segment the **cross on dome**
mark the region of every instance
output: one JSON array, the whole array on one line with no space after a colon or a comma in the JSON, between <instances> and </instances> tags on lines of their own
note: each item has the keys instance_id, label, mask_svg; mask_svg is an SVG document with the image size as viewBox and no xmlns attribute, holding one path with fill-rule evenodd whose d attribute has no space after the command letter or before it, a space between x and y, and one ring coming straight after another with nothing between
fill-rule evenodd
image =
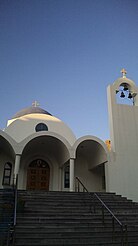
<instances>
[{"instance_id":1,"label":"cross on dome","mask_svg":"<svg viewBox=\"0 0 138 246\"><path fill-rule=\"evenodd\" d=\"M127 71L123 68L121 71L123 79L124 78L126 78Z\"/></svg>"},{"instance_id":2,"label":"cross on dome","mask_svg":"<svg viewBox=\"0 0 138 246\"><path fill-rule=\"evenodd\" d=\"M38 101L35 100L32 104L33 107L41 106L40 105L38 102Z\"/></svg>"}]
</instances>

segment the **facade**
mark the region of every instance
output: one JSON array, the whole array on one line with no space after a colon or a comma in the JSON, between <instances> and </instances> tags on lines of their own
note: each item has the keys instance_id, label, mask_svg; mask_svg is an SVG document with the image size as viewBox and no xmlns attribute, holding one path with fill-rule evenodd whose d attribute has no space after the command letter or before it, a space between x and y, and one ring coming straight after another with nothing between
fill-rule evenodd
<instances>
[{"instance_id":1,"label":"facade","mask_svg":"<svg viewBox=\"0 0 138 246\"><path fill-rule=\"evenodd\" d=\"M9 120L7 126L4 131L0 131L0 147L1 151L0 158L0 174L1 172L0 181L1 188L10 186L18 173L18 185L19 189L25 189L57 191L73 191L75 188L74 179L77 175L86 186L90 190L102 191L105 190L105 174L104 165L108 160L108 151L104 142L96 137L90 136L85 136L77 139L69 127L63 122L46 111L36 106L33 106L22 110L16 114L13 118Z\"/></svg>"},{"instance_id":2,"label":"facade","mask_svg":"<svg viewBox=\"0 0 138 246\"><path fill-rule=\"evenodd\" d=\"M113 84L108 87L108 99L110 130L110 141L108 141L108 146L100 139L94 136L83 136L77 140L71 129L63 122L46 111L42 109L35 104L31 107L23 109L17 113L8 121L7 126L4 131L0 130L0 188L9 188L18 177L18 189L55 191L75 191L75 177L79 177L82 182L89 191L112 191L132 199L138 201L137 182L138 184L138 153L137 149L138 143L138 119L137 94L138 90L133 81L126 78L125 72L123 72L123 77L116 80ZM128 93L129 99L129 105L118 103L116 98L119 94L123 100ZM132 100L132 106L130 104Z\"/></svg>"}]
</instances>

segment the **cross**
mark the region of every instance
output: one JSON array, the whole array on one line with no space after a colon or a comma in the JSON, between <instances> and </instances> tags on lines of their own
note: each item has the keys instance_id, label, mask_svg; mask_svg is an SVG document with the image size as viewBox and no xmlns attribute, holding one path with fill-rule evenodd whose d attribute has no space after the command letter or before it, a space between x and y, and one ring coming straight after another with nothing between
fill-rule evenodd
<instances>
[{"instance_id":1,"label":"cross","mask_svg":"<svg viewBox=\"0 0 138 246\"><path fill-rule=\"evenodd\" d=\"M127 71L123 68L121 71L123 78L126 78Z\"/></svg>"},{"instance_id":2,"label":"cross","mask_svg":"<svg viewBox=\"0 0 138 246\"><path fill-rule=\"evenodd\" d=\"M32 103L33 108L34 107L36 107L40 105L36 100Z\"/></svg>"}]
</instances>

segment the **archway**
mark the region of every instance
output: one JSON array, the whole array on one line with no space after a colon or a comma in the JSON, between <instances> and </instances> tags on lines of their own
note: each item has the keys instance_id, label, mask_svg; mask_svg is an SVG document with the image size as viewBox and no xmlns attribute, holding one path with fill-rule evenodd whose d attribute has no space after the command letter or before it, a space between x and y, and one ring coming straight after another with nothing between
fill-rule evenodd
<instances>
[{"instance_id":1,"label":"archway","mask_svg":"<svg viewBox=\"0 0 138 246\"><path fill-rule=\"evenodd\" d=\"M64 142L63 142L59 139L55 137L47 135L42 135L38 136L34 135L36 136L29 141L27 143L24 147L21 158L20 168L19 173L19 188L22 189L43 189L47 190L52 191L62 190L62 168L64 164L68 160L70 159L70 152L69 154L70 147L68 150L68 145L66 146ZM34 184L34 188L30 188L30 184L28 187L28 168L29 168L32 161L34 161L35 160L41 160L45 161L48 165L50 170L49 175L49 188L43 188Z\"/></svg>"},{"instance_id":2,"label":"archway","mask_svg":"<svg viewBox=\"0 0 138 246\"><path fill-rule=\"evenodd\" d=\"M27 172L27 189L32 190L49 190L49 184L50 172L50 168L46 161L45 161L41 159L35 159L29 164Z\"/></svg>"},{"instance_id":3,"label":"archway","mask_svg":"<svg viewBox=\"0 0 138 246\"><path fill-rule=\"evenodd\" d=\"M89 191L94 191L99 192L104 191L106 190L106 186L105 181L106 183L105 170L105 165L108 161L108 151L106 146L104 142L96 137L92 136L84 136L76 141L74 148L76 156L75 163L75 175L80 178L80 179Z\"/></svg>"},{"instance_id":4,"label":"archway","mask_svg":"<svg viewBox=\"0 0 138 246\"><path fill-rule=\"evenodd\" d=\"M8 186L12 185L13 179L14 162L15 160L15 148L16 144L14 140L12 138L8 137L6 133L0 130L0 175L0 188L3 188L3 186ZM8 164L6 163L10 163L9 171L8 168Z\"/></svg>"}]
</instances>

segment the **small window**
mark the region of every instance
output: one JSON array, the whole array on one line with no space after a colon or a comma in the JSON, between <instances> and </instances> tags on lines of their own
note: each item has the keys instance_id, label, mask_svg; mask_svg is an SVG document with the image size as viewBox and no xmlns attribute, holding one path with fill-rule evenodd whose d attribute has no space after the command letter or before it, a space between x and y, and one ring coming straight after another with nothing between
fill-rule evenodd
<instances>
[{"instance_id":1,"label":"small window","mask_svg":"<svg viewBox=\"0 0 138 246\"><path fill-rule=\"evenodd\" d=\"M7 162L4 167L3 178L2 186L3 185L10 185L11 177L12 168L12 164L8 162Z\"/></svg>"},{"instance_id":2,"label":"small window","mask_svg":"<svg viewBox=\"0 0 138 246\"><path fill-rule=\"evenodd\" d=\"M35 128L36 132L43 131L48 131L48 129L47 125L43 123L38 123L40 124L37 124Z\"/></svg>"},{"instance_id":3,"label":"small window","mask_svg":"<svg viewBox=\"0 0 138 246\"><path fill-rule=\"evenodd\" d=\"M69 165L67 165L64 169L64 188L69 188L70 184L69 176L70 174L69 169Z\"/></svg>"}]
</instances>

